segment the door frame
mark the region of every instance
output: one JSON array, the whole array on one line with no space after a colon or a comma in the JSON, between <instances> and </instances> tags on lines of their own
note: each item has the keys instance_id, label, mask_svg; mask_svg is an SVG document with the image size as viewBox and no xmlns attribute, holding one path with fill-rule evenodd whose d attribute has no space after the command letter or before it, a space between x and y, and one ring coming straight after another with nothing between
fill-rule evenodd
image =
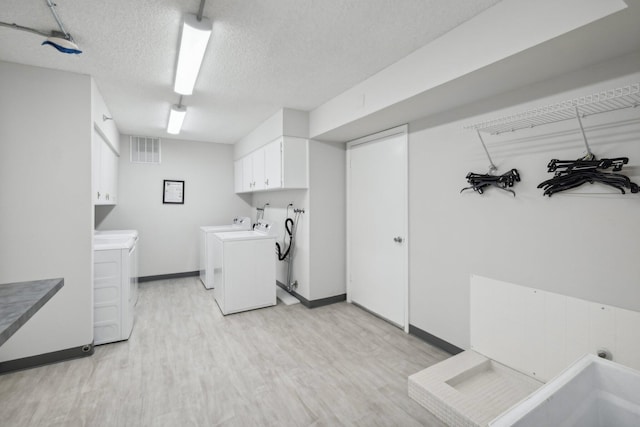
<instances>
[{"instance_id":1,"label":"door frame","mask_svg":"<svg viewBox=\"0 0 640 427\"><path fill-rule=\"evenodd\" d=\"M409 331L409 279L408 275L409 269L409 232L408 173L408 124L404 124L399 126L353 140L346 142L346 214L346 282L347 302L351 303L351 258L350 253L352 244L351 243L350 223L351 219L351 196L350 192L351 180L350 170L351 160L351 149L355 146L371 142L388 137L399 135L404 135L404 139L402 145L402 153L404 161L402 166L403 172L403 184L402 194L403 204L405 211L405 218L403 230L404 245L402 247L404 261L403 263L401 277L404 306L404 322L403 329L407 334Z\"/></svg>"}]
</instances>

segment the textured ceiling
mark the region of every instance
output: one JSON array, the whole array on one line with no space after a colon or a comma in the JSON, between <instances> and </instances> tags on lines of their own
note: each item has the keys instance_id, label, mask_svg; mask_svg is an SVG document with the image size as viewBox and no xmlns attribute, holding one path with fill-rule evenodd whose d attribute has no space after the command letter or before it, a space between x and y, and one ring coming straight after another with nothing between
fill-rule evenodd
<instances>
[{"instance_id":1,"label":"textured ceiling","mask_svg":"<svg viewBox=\"0 0 640 427\"><path fill-rule=\"evenodd\" d=\"M493 5L500 0L208 0L203 14L214 21L213 33L193 95L182 100L189 110L179 139L226 143L234 143L282 107L309 111ZM105 1L57 0L57 11L63 23L83 51L83 55L64 55L51 48L40 46L42 36L0 27L0 60L89 74L94 77L122 133L166 137L165 127L170 104L178 102L178 96L172 90L181 19L184 13L196 13L200 2L196 0L111 0ZM58 28L44 0L1 0L0 21L33 27L47 32Z\"/></svg>"}]
</instances>

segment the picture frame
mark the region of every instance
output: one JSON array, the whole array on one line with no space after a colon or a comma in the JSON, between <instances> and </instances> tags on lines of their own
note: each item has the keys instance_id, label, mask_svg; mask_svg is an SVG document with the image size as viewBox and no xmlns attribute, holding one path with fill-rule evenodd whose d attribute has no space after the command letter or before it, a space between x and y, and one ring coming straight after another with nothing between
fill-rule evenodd
<instances>
[{"instance_id":1,"label":"picture frame","mask_svg":"<svg viewBox=\"0 0 640 427\"><path fill-rule=\"evenodd\" d=\"M181 180L163 180L163 204L184 204L184 191L185 181Z\"/></svg>"}]
</instances>

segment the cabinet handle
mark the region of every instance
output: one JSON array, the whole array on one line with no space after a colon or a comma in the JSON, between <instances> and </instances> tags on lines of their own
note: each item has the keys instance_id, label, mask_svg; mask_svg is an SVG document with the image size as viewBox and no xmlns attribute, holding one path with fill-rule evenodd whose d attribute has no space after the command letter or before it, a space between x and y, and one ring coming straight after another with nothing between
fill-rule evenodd
<instances>
[{"instance_id":1,"label":"cabinet handle","mask_svg":"<svg viewBox=\"0 0 640 427\"><path fill-rule=\"evenodd\" d=\"M269 179L266 179L265 181L265 185L267 185L268 187L269 183Z\"/></svg>"},{"instance_id":2,"label":"cabinet handle","mask_svg":"<svg viewBox=\"0 0 640 427\"><path fill-rule=\"evenodd\" d=\"M403 238L399 236L393 238L394 242L401 243L403 240Z\"/></svg>"}]
</instances>

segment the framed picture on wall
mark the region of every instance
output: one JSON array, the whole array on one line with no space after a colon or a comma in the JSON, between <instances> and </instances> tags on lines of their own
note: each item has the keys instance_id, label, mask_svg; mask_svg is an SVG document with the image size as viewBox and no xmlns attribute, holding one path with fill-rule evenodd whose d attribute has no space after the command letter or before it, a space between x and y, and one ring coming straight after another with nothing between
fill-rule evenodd
<instances>
[{"instance_id":1,"label":"framed picture on wall","mask_svg":"<svg viewBox=\"0 0 640 427\"><path fill-rule=\"evenodd\" d=\"M184 181L174 180L163 180L163 204L184 204Z\"/></svg>"}]
</instances>

